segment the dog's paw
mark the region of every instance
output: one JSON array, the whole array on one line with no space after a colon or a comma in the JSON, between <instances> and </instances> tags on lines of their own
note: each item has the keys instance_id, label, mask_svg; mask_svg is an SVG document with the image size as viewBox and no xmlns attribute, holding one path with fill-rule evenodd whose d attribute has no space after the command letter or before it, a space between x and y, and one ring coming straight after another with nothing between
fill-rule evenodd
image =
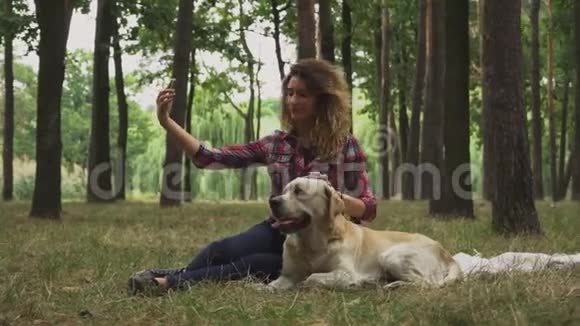
<instances>
[{"instance_id":1,"label":"dog's paw","mask_svg":"<svg viewBox=\"0 0 580 326\"><path fill-rule=\"evenodd\" d=\"M303 282L305 286L317 286L328 287L335 288L333 287L342 288L347 288L355 286L359 284L352 276L352 275L346 272L333 272L329 273L316 273L311 275Z\"/></svg>"},{"instance_id":2,"label":"dog's paw","mask_svg":"<svg viewBox=\"0 0 580 326\"><path fill-rule=\"evenodd\" d=\"M303 285L308 287L313 286L318 286L323 285L321 286L326 286L330 283L334 283L333 280L325 276L318 274L312 274L302 283Z\"/></svg>"},{"instance_id":3,"label":"dog's paw","mask_svg":"<svg viewBox=\"0 0 580 326\"><path fill-rule=\"evenodd\" d=\"M391 282L383 286L383 289L388 290L396 289L405 286L410 285L410 283L409 282L401 281L393 281L395 282Z\"/></svg>"},{"instance_id":4,"label":"dog's paw","mask_svg":"<svg viewBox=\"0 0 580 326\"><path fill-rule=\"evenodd\" d=\"M295 285L295 283L289 279L285 277L282 276L268 284L268 286L275 290L285 290L293 288Z\"/></svg>"},{"instance_id":5,"label":"dog's paw","mask_svg":"<svg viewBox=\"0 0 580 326\"><path fill-rule=\"evenodd\" d=\"M260 283L252 283L248 285L250 286L249 287L257 291L267 293L274 293L276 290L277 289L268 284Z\"/></svg>"}]
</instances>

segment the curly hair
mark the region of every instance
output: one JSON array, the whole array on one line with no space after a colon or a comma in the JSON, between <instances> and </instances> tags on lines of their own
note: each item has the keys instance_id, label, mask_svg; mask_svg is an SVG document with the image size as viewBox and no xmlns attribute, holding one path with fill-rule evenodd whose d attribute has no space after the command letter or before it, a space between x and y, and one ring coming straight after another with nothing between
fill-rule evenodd
<instances>
[{"instance_id":1,"label":"curly hair","mask_svg":"<svg viewBox=\"0 0 580 326\"><path fill-rule=\"evenodd\" d=\"M341 152L349 134L350 120L350 97L348 87L340 69L326 61L317 59L304 59L291 66L290 71L282 81L282 110L281 121L283 129L291 132L294 127L289 110L286 103L288 83L292 77L297 77L304 82L306 86L315 97L315 117L314 126L310 131L309 138L321 159L330 160L334 158Z\"/></svg>"}]
</instances>

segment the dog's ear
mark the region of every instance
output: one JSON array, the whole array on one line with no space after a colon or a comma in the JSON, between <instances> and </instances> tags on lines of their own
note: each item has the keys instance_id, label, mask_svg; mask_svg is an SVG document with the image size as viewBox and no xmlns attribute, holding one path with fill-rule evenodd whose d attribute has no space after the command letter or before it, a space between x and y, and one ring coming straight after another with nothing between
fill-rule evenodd
<instances>
[{"instance_id":1,"label":"dog's ear","mask_svg":"<svg viewBox=\"0 0 580 326\"><path fill-rule=\"evenodd\" d=\"M343 201L340 195L331 185L327 184L325 187L325 192L327 196L328 200L328 214L331 219L338 215L342 215L344 212L345 206Z\"/></svg>"}]
</instances>

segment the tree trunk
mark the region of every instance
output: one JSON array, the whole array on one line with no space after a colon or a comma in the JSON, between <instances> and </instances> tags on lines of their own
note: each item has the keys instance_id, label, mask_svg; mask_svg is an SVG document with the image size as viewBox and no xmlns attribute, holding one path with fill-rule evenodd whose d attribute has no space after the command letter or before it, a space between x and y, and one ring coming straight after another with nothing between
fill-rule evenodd
<instances>
[{"instance_id":1,"label":"tree trunk","mask_svg":"<svg viewBox=\"0 0 580 326\"><path fill-rule=\"evenodd\" d=\"M316 31L315 25L314 4L314 0L297 0L298 2L298 60L308 58L316 58L315 30Z\"/></svg>"},{"instance_id":2,"label":"tree trunk","mask_svg":"<svg viewBox=\"0 0 580 326\"><path fill-rule=\"evenodd\" d=\"M281 33L280 29L281 23L280 15L280 11L278 8L278 0L270 0L274 29L273 36L275 43L275 49L278 66L279 73L281 81L285 77L284 64L285 66L282 56L280 41L280 37Z\"/></svg>"},{"instance_id":3,"label":"tree trunk","mask_svg":"<svg viewBox=\"0 0 580 326\"><path fill-rule=\"evenodd\" d=\"M411 110L411 118L408 144L405 159L405 165L411 167L411 171L416 171L418 166L419 160L420 121L423 99L423 92L425 77L426 35L426 0L417 0L419 4L420 10L418 17L418 31L414 83L412 91ZM419 173L413 173L407 172L401 175L403 179L402 192L402 196L404 200L418 199L421 181Z\"/></svg>"},{"instance_id":4,"label":"tree trunk","mask_svg":"<svg viewBox=\"0 0 580 326\"><path fill-rule=\"evenodd\" d=\"M407 83L406 74L408 73L406 61L402 56L406 56L406 46L399 44L400 48L399 56L398 60L399 64L399 71L397 75L398 101L398 123L399 125L397 133L398 137L398 144L394 145L396 146L394 155L392 173L392 194L395 195L402 192L402 179L398 169L403 165L407 151L408 131L409 127L408 123L407 106L407 96L406 89ZM396 129L394 113L391 115L392 119L391 125L394 131Z\"/></svg>"},{"instance_id":5,"label":"tree trunk","mask_svg":"<svg viewBox=\"0 0 580 326\"><path fill-rule=\"evenodd\" d=\"M561 179L559 186L559 198L563 200L566 196L567 191L572 175L572 167L574 163L575 157L575 153L572 151L570 154L566 167Z\"/></svg>"},{"instance_id":6,"label":"tree trunk","mask_svg":"<svg viewBox=\"0 0 580 326\"><path fill-rule=\"evenodd\" d=\"M574 5L575 41L575 55L574 53L576 71L575 112L574 150L573 148L575 160L572 161L572 199L575 200L580 201L580 130L580 2L575 0Z\"/></svg>"},{"instance_id":7,"label":"tree trunk","mask_svg":"<svg viewBox=\"0 0 580 326\"><path fill-rule=\"evenodd\" d=\"M547 100L548 104L549 126L550 162L550 177L551 193L553 201L557 200L558 189L557 185L558 177L557 179L556 144L556 138L554 108L554 80L553 76L554 72L553 61L553 38L551 30L549 26L547 33L547 39L548 49L547 47L548 75ZM550 24L552 24L552 1L548 0L548 9L550 20Z\"/></svg>"},{"instance_id":8,"label":"tree trunk","mask_svg":"<svg viewBox=\"0 0 580 326\"><path fill-rule=\"evenodd\" d=\"M487 100L489 97L486 93L488 89L482 88L482 119L483 123L482 132L484 142L483 151L483 197L488 200L492 200L495 180L495 172L493 169L493 160L495 156L492 144L486 142L487 140L492 138L486 136L487 130L491 130L490 119L488 116L488 105ZM483 19L484 21L483 13L486 0L479 0L480 30L480 49L483 49ZM483 63L483 53L481 56L481 76L485 75L485 71L486 67Z\"/></svg>"},{"instance_id":9,"label":"tree trunk","mask_svg":"<svg viewBox=\"0 0 580 326\"><path fill-rule=\"evenodd\" d=\"M482 53L484 66L483 85L487 97L486 106L488 117L487 125L491 128L485 132L486 144L493 146L493 169L496 173L492 201L492 225L494 230L503 234L541 234L541 229L533 198L532 177L527 148L522 89L522 62L520 22L521 0L504 1L500 0L485 0L484 8L483 45Z\"/></svg>"},{"instance_id":10,"label":"tree trunk","mask_svg":"<svg viewBox=\"0 0 580 326\"><path fill-rule=\"evenodd\" d=\"M342 11L341 13L342 17L343 31L344 35L342 40L341 45L342 62L346 80L351 96L350 102L351 106L351 124L350 129L351 135L353 132L353 120L352 99L353 83L352 76L353 72L352 63L352 25L351 8L347 0L342 0Z\"/></svg>"},{"instance_id":11,"label":"tree trunk","mask_svg":"<svg viewBox=\"0 0 580 326\"><path fill-rule=\"evenodd\" d=\"M13 153L14 131L14 88L13 84L14 80L13 65L13 30L6 30L4 36L4 82L5 89L4 112L3 147L3 185L2 196L5 201L9 201L13 199ZM12 8L12 0L4 0L4 16L11 18L13 13Z\"/></svg>"},{"instance_id":12,"label":"tree trunk","mask_svg":"<svg viewBox=\"0 0 580 326\"><path fill-rule=\"evenodd\" d=\"M319 40L321 52L321 58L334 64L335 62L335 58L334 51L335 47L334 42L334 28L331 4L331 0L318 0L319 6L319 34L320 38Z\"/></svg>"},{"instance_id":13,"label":"tree trunk","mask_svg":"<svg viewBox=\"0 0 580 326\"><path fill-rule=\"evenodd\" d=\"M192 113L194 100L195 96L196 80L196 48L194 47L191 52L190 84L188 96L188 100L186 110L186 116L185 127L187 132L191 135L192 123ZM192 166L191 158L186 155L185 158L185 164L184 187L184 202L191 202L192 200L191 170Z\"/></svg>"},{"instance_id":14,"label":"tree trunk","mask_svg":"<svg viewBox=\"0 0 580 326\"><path fill-rule=\"evenodd\" d=\"M426 89L425 108L422 131L421 156L422 187L421 192L422 198L431 200L430 206L432 212L433 200L440 197L440 177L442 170L443 149L444 97L445 67L445 16L444 0L428 0L426 63Z\"/></svg>"},{"instance_id":15,"label":"tree trunk","mask_svg":"<svg viewBox=\"0 0 580 326\"><path fill-rule=\"evenodd\" d=\"M261 70L262 64L263 63L259 62L256 72L256 76L255 83L256 81L257 99L257 106L256 123L255 138L256 140L260 139L260 134L262 111L261 88L261 84L259 78L259 74ZM258 169L254 167L252 177L252 187L254 191L252 199L257 200L258 198Z\"/></svg>"},{"instance_id":16,"label":"tree trunk","mask_svg":"<svg viewBox=\"0 0 580 326\"><path fill-rule=\"evenodd\" d=\"M383 136L381 136L379 141L383 142L380 155L381 174L382 186L382 199L390 199L389 165L389 157L388 138L385 138L384 135L388 135L389 129L389 111L390 89L390 80L389 57L390 53L389 34L389 13L385 3L383 2L381 18L381 26L380 75L376 77L380 79L380 94L379 131Z\"/></svg>"},{"instance_id":17,"label":"tree trunk","mask_svg":"<svg viewBox=\"0 0 580 326\"><path fill-rule=\"evenodd\" d=\"M62 0L49 2L41 0L35 0L37 22L40 30L37 108L36 163L35 185L30 216L44 218L59 218L61 211L61 159L62 149L61 136L60 109L65 68L66 46L73 8L73 4L69 1Z\"/></svg>"},{"instance_id":18,"label":"tree trunk","mask_svg":"<svg viewBox=\"0 0 580 326\"><path fill-rule=\"evenodd\" d=\"M558 161L559 165L558 172L558 181L557 183L558 189L557 195L554 199L558 201L564 199L568 182L566 179L565 172L567 139L568 112L569 96L569 80L566 78L564 81L563 89L562 112L561 124L560 133L560 140L559 157Z\"/></svg>"},{"instance_id":19,"label":"tree trunk","mask_svg":"<svg viewBox=\"0 0 580 326\"><path fill-rule=\"evenodd\" d=\"M255 81L256 79L257 100L257 104L256 125L256 133L255 131L256 136L255 139L260 139L261 118L262 116L262 103L261 92L262 88L261 83L259 77L260 72L263 64L260 62L258 62L258 68L257 66L256 76Z\"/></svg>"},{"instance_id":20,"label":"tree trunk","mask_svg":"<svg viewBox=\"0 0 580 326\"><path fill-rule=\"evenodd\" d=\"M98 6L95 39L92 110L88 165L87 176L87 202L107 202L114 199L114 195L112 191L109 133L109 74L108 70L109 56L109 50L111 43L111 27L113 19L111 3L111 0L99 0L97 6Z\"/></svg>"},{"instance_id":21,"label":"tree trunk","mask_svg":"<svg viewBox=\"0 0 580 326\"><path fill-rule=\"evenodd\" d=\"M434 202L433 212L441 215L474 218L471 188L470 156L469 107L469 0L461 1L454 1L452 5L446 7L446 20L445 24L446 34L445 95L444 118L444 171L442 175L442 199ZM460 182L463 178L464 182Z\"/></svg>"},{"instance_id":22,"label":"tree trunk","mask_svg":"<svg viewBox=\"0 0 580 326\"><path fill-rule=\"evenodd\" d=\"M256 62L247 42L245 31L245 26L241 25L240 31L240 38L244 54L245 54L247 67L247 74L249 81L249 85L250 97L248 103L248 109L245 118L245 142L247 143L253 141L255 134L254 129L255 107L255 78L256 80L255 66ZM247 192L247 186L249 186L249 199L253 200L257 199L257 185L253 181L252 183L255 167L251 167L249 168L243 168L241 172L241 199L244 200L248 199ZM241 0L239 0L239 9L240 25L245 16L243 8L243 4Z\"/></svg>"},{"instance_id":23,"label":"tree trunk","mask_svg":"<svg viewBox=\"0 0 580 326\"><path fill-rule=\"evenodd\" d=\"M400 188L400 179L395 174L398 168L401 164L401 151L400 146L396 144L387 144L390 145L395 145L388 149L392 154L392 159L389 160L391 165L390 169L391 173L390 182L390 196L395 196ZM396 123L396 119L393 107L394 105L392 100L388 101L391 103L388 108L388 116L389 132L396 138L399 134L398 129ZM389 82L389 90L392 88ZM389 100L391 97L389 93Z\"/></svg>"},{"instance_id":24,"label":"tree trunk","mask_svg":"<svg viewBox=\"0 0 580 326\"><path fill-rule=\"evenodd\" d=\"M532 99L532 133L533 137L532 156L532 167L534 182L534 197L537 199L544 199L542 162L542 119L540 106L541 101L540 94L540 56L539 33L539 22L540 0L532 0L531 9L531 17L530 17L532 29L531 41L532 73L531 79Z\"/></svg>"},{"instance_id":25,"label":"tree trunk","mask_svg":"<svg viewBox=\"0 0 580 326\"><path fill-rule=\"evenodd\" d=\"M399 60L400 68L397 78L398 88L398 100L399 114L398 118L399 126L399 144L401 160L405 160L407 153L409 130L409 125L407 109L407 78L408 70L406 69L407 65L407 48L402 44L400 44L401 49L400 50ZM398 163L402 165L402 162Z\"/></svg>"},{"instance_id":26,"label":"tree trunk","mask_svg":"<svg viewBox=\"0 0 580 326\"><path fill-rule=\"evenodd\" d=\"M187 88L188 73L190 70L190 58L192 46L192 39L191 35L193 15L193 0L180 0L179 4L174 51L175 54L173 68L173 76L176 80L175 91L175 96L171 113L171 118L183 128L186 114ZM165 160L163 166L163 170L162 189L160 199L160 207L179 206L183 200L182 179L183 165L183 152L179 147L170 137L166 137L166 147Z\"/></svg>"},{"instance_id":27,"label":"tree trunk","mask_svg":"<svg viewBox=\"0 0 580 326\"><path fill-rule=\"evenodd\" d=\"M113 41L115 76L115 82L118 106L118 112L119 120L117 146L117 158L118 162L117 175L115 178L116 184L115 190L117 199L126 199L126 169L127 155L128 110L127 97L126 99L122 59L122 51L120 46L120 42L118 20L119 14L116 9L116 0L113 0L114 16L112 20L113 26Z\"/></svg>"},{"instance_id":28,"label":"tree trunk","mask_svg":"<svg viewBox=\"0 0 580 326\"><path fill-rule=\"evenodd\" d=\"M252 170L251 168L242 168L240 171L240 199L244 201L250 199L253 194L252 186L251 182ZM245 142L247 143L253 140L253 132L252 128L253 124L253 118L248 117L250 116L249 111L245 119Z\"/></svg>"}]
</instances>

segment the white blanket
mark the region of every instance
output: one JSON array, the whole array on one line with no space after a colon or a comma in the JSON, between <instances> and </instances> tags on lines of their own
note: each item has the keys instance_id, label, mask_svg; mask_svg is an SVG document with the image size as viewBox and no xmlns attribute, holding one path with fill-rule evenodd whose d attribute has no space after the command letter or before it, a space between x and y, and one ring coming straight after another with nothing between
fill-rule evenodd
<instances>
[{"instance_id":1,"label":"white blanket","mask_svg":"<svg viewBox=\"0 0 580 326\"><path fill-rule=\"evenodd\" d=\"M571 255L557 254L550 255L539 253L530 253L508 252L492 258L484 258L478 253L474 256L460 252L453 257L458 263L466 276L484 272L488 273L492 273L516 271L524 271L529 272L542 270L548 268L555 268L559 269L580 267L580 253Z\"/></svg>"}]
</instances>

